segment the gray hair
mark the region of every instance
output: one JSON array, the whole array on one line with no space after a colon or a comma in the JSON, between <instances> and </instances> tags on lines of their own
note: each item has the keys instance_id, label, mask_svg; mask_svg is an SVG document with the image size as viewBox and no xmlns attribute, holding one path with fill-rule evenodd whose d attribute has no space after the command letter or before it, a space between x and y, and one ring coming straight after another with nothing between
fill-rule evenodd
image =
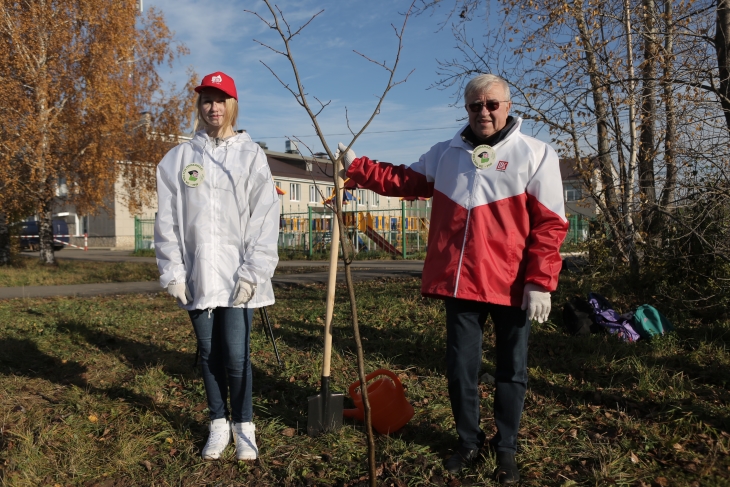
<instances>
[{"instance_id":1,"label":"gray hair","mask_svg":"<svg viewBox=\"0 0 730 487\"><path fill-rule=\"evenodd\" d=\"M481 93L489 90L493 84L498 83L503 89L506 100L498 100L501 101L510 101L510 91L508 83L501 77L491 74L482 74L470 80L466 86L464 92L464 99L465 103L469 103L469 99L472 95Z\"/></svg>"}]
</instances>

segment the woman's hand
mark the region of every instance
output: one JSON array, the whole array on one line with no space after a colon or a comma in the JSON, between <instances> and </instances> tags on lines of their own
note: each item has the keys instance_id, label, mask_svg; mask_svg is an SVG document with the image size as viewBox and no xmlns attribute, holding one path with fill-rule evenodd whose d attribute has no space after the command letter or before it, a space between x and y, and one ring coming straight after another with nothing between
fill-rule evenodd
<instances>
[{"instance_id":1,"label":"woman's hand","mask_svg":"<svg viewBox=\"0 0 730 487\"><path fill-rule=\"evenodd\" d=\"M251 300L254 294L256 289L256 285L240 279L236 283L233 294L235 297L233 303L234 306L236 306L247 303Z\"/></svg>"},{"instance_id":2,"label":"woman's hand","mask_svg":"<svg viewBox=\"0 0 730 487\"><path fill-rule=\"evenodd\" d=\"M169 294L176 298L185 306L188 302L192 302L192 297L187 286L185 282L178 283L174 280L168 284L167 290Z\"/></svg>"}]
</instances>

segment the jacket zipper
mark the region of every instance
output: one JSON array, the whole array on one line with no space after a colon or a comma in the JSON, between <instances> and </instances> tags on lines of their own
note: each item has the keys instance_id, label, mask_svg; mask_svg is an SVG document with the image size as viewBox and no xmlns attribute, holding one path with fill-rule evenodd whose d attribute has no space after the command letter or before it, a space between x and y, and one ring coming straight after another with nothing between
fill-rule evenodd
<instances>
[{"instance_id":1,"label":"jacket zipper","mask_svg":"<svg viewBox=\"0 0 730 487\"><path fill-rule=\"evenodd\" d=\"M458 264L455 286L453 297L456 297L458 290L466 242L468 237L470 218L472 207L473 192L476 181L477 174L477 170L473 169L474 175L472 180L469 195L468 205L469 207L466 222L464 236ZM497 147L504 145L509 138L511 134L508 135L492 148L496 150Z\"/></svg>"},{"instance_id":2,"label":"jacket zipper","mask_svg":"<svg viewBox=\"0 0 730 487\"><path fill-rule=\"evenodd\" d=\"M216 212L216 200L215 193L216 183L215 179L216 177L214 157L214 148L211 143L211 154L209 155L210 163L210 189L211 193L210 198L211 202L210 207L211 241L212 247L212 269L214 273L217 268L217 254L215 242L216 240L216 222L215 218ZM207 150L208 140L206 142L203 151ZM214 295L218 293L218 289L213 289ZM215 285L215 280L211 280L214 287Z\"/></svg>"},{"instance_id":3,"label":"jacket zipper","mask_svg":"<svg viewBox=\"0 0 730 487\"><path fill-rule=\"evenodd\" d=\"M469 230L470 218L472 207L473 192L476 179L476 169L474 169L474 175L471 182L470 186L468 204L468 210L464 234L459 260L456 277L455 286L453 297L457 296L463 262L464 252Z\"/></svg>"}]
</instances>

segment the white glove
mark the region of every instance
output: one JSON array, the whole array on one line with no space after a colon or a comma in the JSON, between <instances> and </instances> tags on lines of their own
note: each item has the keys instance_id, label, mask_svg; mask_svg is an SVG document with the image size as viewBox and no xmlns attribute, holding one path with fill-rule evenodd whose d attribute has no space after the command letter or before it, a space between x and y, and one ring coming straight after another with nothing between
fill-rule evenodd
<instances>
[{"instance_id":1,"label":"white glove","mask_svg":"<svg viewBox=\"0 0 730 487\"><path fill-rule=\"evenodd\" d=\"M524 286L523 299L521 310L527 310L527 318L530 320L536 319L540 323L546 322L551 309L551 295L542 287L533 283L529 283Z\"/></svg>"},{"instance_id":2,"label":"white glove","mask_svg":"<svg viewBox=\"0 0 730 487\"><path fill-rule=\"evenodd\" d=\"M346 172L350 165L357 157L352 149L348 149L343 158L344 168ZM342 142L338 143L338 148L335 154L336 160L347 148Z\"/></svg>"},{"instance_id":3,"label":"white glove","mask_svg":"<svg viewBox=\"0 0 730 487\"><path fill-rule=\"evenodd\" d=\"M192 297L187 286L185 282L181 282L179 283L174 280L168 284L167 289L168 293L180 301L184 305L192 301Z\"/></svg>"},{"instance_id":4,"label":"white glove","mask_svg":"<svg viewBox=\"0 0 730 487\"><path fill-rule=\"evenodd\" d=\"M236 306L247 303L251 300L254 294L256 289L256 285L241 279L239 279L236 283L233 294L235 297L233 303L234 306Z\"/></svg>"}]
</instances>

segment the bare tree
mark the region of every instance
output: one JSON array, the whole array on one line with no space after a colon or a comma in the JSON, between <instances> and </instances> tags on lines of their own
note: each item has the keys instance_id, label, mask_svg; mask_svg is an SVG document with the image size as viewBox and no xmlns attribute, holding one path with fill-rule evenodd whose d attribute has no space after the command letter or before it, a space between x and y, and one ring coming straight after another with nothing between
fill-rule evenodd
<instances>
[{"instance_id":1,"label":"bare tree","mask_svg":"<svg viewBox=\"0 0 730 487\"><path fill-rule=\"evenodd\" d=\"M689 218L688 204L696 209L694 195L703 183L724 178L722 166L727 159L730 132L724 129L727 113L723 104L723 81L728 81L727 61L728 1L699 0L689 3L670 0L626 0L620 3L591 0L498 0L421 0L419 12L434 12L440 7L453 30L460 58L440 61L436 88L455 89L458 97L466 81L478 73L490 72L503 75L512 87L517 114L536 123L538 130L548 129L561 155L575 160L589 197L598 208L599 218L607 225L606 241L636 277L664 244L662 227L676 223L676 218ZM706 34L715 28L714 39ZM486 23L497 28L479 28Z\"/></svg>"},{"instance_id":2,"label":"bare tree","mask_svg":"<svg viewBox=\"0 0 730 487\"><path fill-rule=\"evenodd\" d=\"M330 102L324 102L311 94L316 103L315 108L310 105L309 94L304 88L291 46L292 40L325 10L318 12L298 27L292 27L287 21L282 11L268 0L264 0L271 16L265 17L256 12L245 10L257 17L280 37L283 47L277 48L255 39L255 42L286 58L290 64L294 79L293 83L286 82L282 76L261 60L263 64L306 112L312 123L326 154L333 163L333 179L336 195L334 209L340 230L344 227L342 204L342 191L344 171L343 154L336 158L328 145L318 121L318 117ZM340 232L346 281L350 304L351 316L357 354L358 374L362 388L366 432L368 440L368 462L371 487L376 485L375 443L372 430L370 404L367 393L363 349L359 330L355 290L350 266L353 258L353 247L345 232ZM406 13L400 27L392 26L398 43L394 59L391 63L377 61L357 51L355 53L383 69L388 73L388 78L367 121L357 130L353 129L348 119L347 124L353 139L346 145L348 150L366 130L378 113L387 94L396 86L407 81L410 73L401 79L396 80L396 73L400 60L405 29L413 7L413 2Z\"/></svg>"}]
</instances>

